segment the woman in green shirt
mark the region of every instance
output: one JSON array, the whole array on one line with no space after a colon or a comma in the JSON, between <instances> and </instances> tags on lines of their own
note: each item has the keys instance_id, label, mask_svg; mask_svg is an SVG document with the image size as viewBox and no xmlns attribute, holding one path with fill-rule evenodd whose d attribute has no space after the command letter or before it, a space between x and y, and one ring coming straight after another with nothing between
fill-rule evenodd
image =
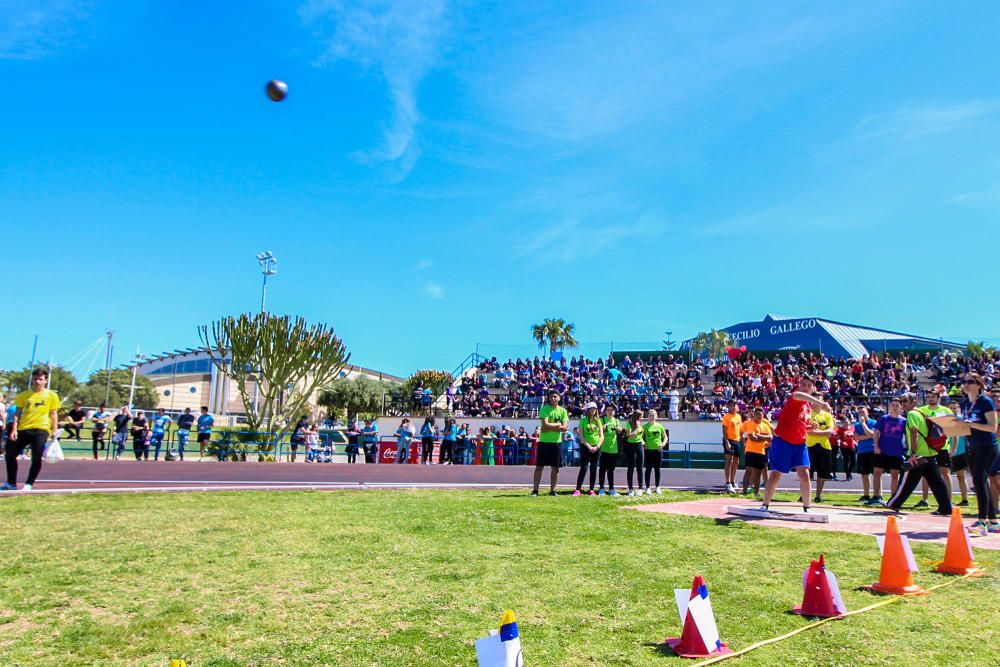
<instances>
[{"instance_id":1,"label":"woman in green shirt","mask_svg":"<svg viewBox=\"0 0 1000 667\"><path fill-rule=\"evenodd\" d=\"M605 495L605 481L607 480L609 490L607 494L613 496L618 495L615 488L614 475L618 454L618 431L620 427L620 422L615 416L615 407L609 404L605 407L604 416L601 420L603 428L603 441L600 449L599 464L599 488L598 495Z\"/></svg>"},{"instance_id":2,"label":"woman in green shirt","mask_svg":"<svg viewBox=\"0 0 1000 667\"><path fill-rule=\"evenodd\" d=\"M585 405L585 416L579 420L580 446L580 467L578 475L576 489L572 495L577 496L582 495L582 486L586 475L589 468L589 488L588 495L595 495L595 486L598 469L598 463L604 438L603 426L596 403L590 402Z\"/></svg>"},{"instance_id":3,"label":"woman in green shirt","mask_svg":"<svg viewBox=\"0 0 1000 667\"><path fill-rule=\"evenodd\" d=\"M627 465L627 481L629 490L627 496L643 495L643 444L642 414L640 410L636 409L632 413L628 421L624 424L624 429L627 433L624 451ZM637 479L638 491L633 489L633 473L637 473Z\"/></svg>"},{"instance_id":4,"label":"woman in green shirt","mask_svg":"<svg viewBox=\"0 0 1000 667\"><path fill-rule=\"evenodd\" d=\"M648 413L646 422L642 427L642 434L645 445L645 484L647 493L653 493L660 494L660 483L661 473L660 469L663 449L669 442L669 435L663 425L657 422L657 411L650 409ZM650 485L651 475L655 470L655 491Z\"/></svg>"},{"instance_id":5,"label":"woman in green shirt","mask_svg":"<svg viewBox=\"0 0 1000 667\"><path fill-rule=\"evenodd\" d=\"M494 450L494 442L495 434L494 434L491 426L487 426L483 435L483 444L481 461L482 465L495 465Z\"/></svg>"}]
</instances>

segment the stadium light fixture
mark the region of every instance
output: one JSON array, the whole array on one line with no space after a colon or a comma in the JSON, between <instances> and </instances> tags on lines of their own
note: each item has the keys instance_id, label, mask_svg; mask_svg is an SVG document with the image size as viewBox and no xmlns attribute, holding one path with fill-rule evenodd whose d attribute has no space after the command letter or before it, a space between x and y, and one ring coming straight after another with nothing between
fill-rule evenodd
<instances>
[{"instance_id":1,"label":"stadium light fixture","mask_svg":"<svg viewBox=\"0 0 1000 667\"><path fill-rule=\"evenodd\" d=\"M257 254L256 257L261 267L263 275L263 280L261 304L261 313L266 312L266 286L268 276L277 274L276 265L278 261L270 250Z\"/></svg>"}]
</instances>

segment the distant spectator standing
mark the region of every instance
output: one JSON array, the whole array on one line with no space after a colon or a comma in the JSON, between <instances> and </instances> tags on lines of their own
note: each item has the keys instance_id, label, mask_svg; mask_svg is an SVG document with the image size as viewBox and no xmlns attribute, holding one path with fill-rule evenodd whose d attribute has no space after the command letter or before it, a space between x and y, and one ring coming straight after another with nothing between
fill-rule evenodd
<instances>
[{"instance_id":1,"label":"distant spectator standing","mask_svg":"<svg viewBox=\"0 0 1000 667\"><path fill-rule=\"evenodd\" d=\"M449 417L445 419L445 425L443 430L438 462L440 464L449 465L453 464L455 446L457 437L457 426L454 418Z\"/></svg>"},{"instance_id":2,"label":"distant spectator standing","mask_svg":"<svg viewBox=\"0 0 1000 667\"><path fill-rule=\"evenodd\" d=\"M92 425L92 433L91 431L92 440L93 458L98 460L98 449L104 450L106 446L105 439L109 418L110 418L106 410L106 406L103 402L91 417Z\"/></svg>"},{"instance_id":3,"label":"distant spectator standing","mask_svg":"<svg viewBox=\"0 0 1000 667\"><path fill-rule=\"evenodd\" d=\"M356 463L359 450L359 442L360 432L355 421L349 421L347 429L347 444L345 448L345 453L347 456L347 463Z\"/></svg>"},{"instance_id":4,"label":"distant spectator standing","mask_svg":"<svg viewBox=\"0 0 1000 667\"><path fill-rule=\"evenodd\" d=\"M643 449L642 412L634 409L624 426L625 436L624 451L627 469L628 496L643 495ZM633 485L633 472L636 478L635 484L639 488L636 490Z\"/></svg>"},{"instance_id":5,"label":"distant spectator standing","mask_svg":"<svg viewBox=\"0 0 1000 667\"><path fill-rule=\"evenodd\" d=\"M744 495L748 494L749 488L753 487L755 496L759 496L760 487L765 474L767 463L766 451L773 438L773 427L764 417L763 408L755 407L752 412L752 419L743 424L742 429L744 440L745 471L742 490Z\"/></svg>"},{"instance_id":6,"label":"distant spectator standing","mask_svg":"<svg viewBox=\"0 0 1000 667\"><path fill-rule=\"evenodd\" d=\"M890 496L895 494L898 487L902 466L904 460L906 419L902 414L902 401L898 398L893 398L890 402L889 413L880 417L874 430L875 436L875 456L873 478L873 496L868 504L872 506L884 506L884 501L882 497L882 476L884 472L890 472Z\"/></svg>"},{"instance_id":7,"label":"distant spectator standing","mask_svg":"<svg viewBox=\"0 0 1000 667\"><path fill-rule=\"evenodd\" d=\"M130 409L127 405L122 407L118 414L113 418L114 432L112 436L112 445L114 448L114 458L119 459L124 453L129 432L129 427L132 417Z\"/></svg>"},{"instance_id":8,"label":"distant spectator standing","mask_svg":"<svg viewBox=\"0 0 1000 667\"><path fill-rule=\"evenodd\" d=\"M963 381L963 391L965 395L961 403L962 418L970 430L967 440L966 456L977 499L978 520L969 526L969 531L975 534L985 535L991 532L1000 532L1000 525L997 521L997 509L992 498L992 491L989 478L991 469L995 466L1000 454L997 437L997 411L995 402L984 393L985 384L981 376L976 373L967 373Z\"/></svg>"},{"instance_id":9,"label":"distant spectator standing","mask_svg":"<svg viewBox=\"0 0 1000 667\"><path fill-rule=\"evenodd\" d=\"M49 374L46 369L34 369L31 374L31 389L18 393L13 402L16 408L13 418L10 439L5 451L7 482L0 490L17 490L17 458L23 451L30 451L31 461L27 478L23 487L23 491L31 491L41 470L43 451L49 438L55 440L58 427L58 411L62 405L57 394L48 388Z\"/></svg>"},{"instance_id":10,"label":"distant spectator standing","mask_svg":"<svg viewBox=\"0 0 1000 667\"><path fill-rule=\"evenodd\" d=\"M373 419L369 418L365 420L365 426L362 428L360 437L364 453L365 463L376 464L377 454L378 428Z\"/></svg>"},{"instance_id":11,"label":"distant spectator standing","mask_svg":"<svg viewBox=\"0 0 1000 667\"><path fill-rule=\"evenodd\" d=\"M951 472L957 477L961 500L958 505L964 507L969 505L968 496L968 486L966 472L968 468L966 450L967 452L967 436L955 436L951 438L952 465ZM957 417L961 418L961 407L958 401L952 401L950 405L953 412Z\"/></svg>"},{"instance_id":12,"label":"distant spectator standing","mask_svg":"<svg viewBox=\"0 0 1000 667\"><path fill-rule=\"evenodd\" d=\"M166 436L172 419L166 415L164 408L157 408L157 414L152 418L151 444L154 449L154 461L157 461L160 453L163 442Z\"/></svg>"},{"instance_id":13,"label":"distant spectator standing","mask_svg":"<svg viewBox=\"0 0 1000 667\"><path fill-rule=\"evenodd\" d=\"M192 413L190 408L185 408L183 412L177 419L177 455L180 461L184 461L184 455L185 449L189 440L190 433L195 421L195 417ZM167 457L169 458L171 453L168 448Z\"/></svg>"},{"instance_id":14,"label":"distant spectator standing","mask_svg":"<svg viewBox=\"0 0 1000 667\"><path fill-rule=\"evenodd\" d=\"M663 449L668 443L669 436L663 425L657 421L657 411L650 409L647 415L647 420L642 426L642 433L645 446L645 453L644 465L645 471L645 485L647 493L653 493L660 494L661 464ZM651 473L654 473L653 478L656 486L651 486Z\"/></svg>"},{"instance_id":15,"label":"distant spectator standing","mask_svg":"<svg viewBox=\"0 0 1000 667\"><path fill-rule=\"evenodd\" d=\"M409 458L409 450L411 442L415 435L415 431L408 418L404 418L400 426L395 433L397 437L397 449L396 464L403 464L408 462Z\"/></svg>"},{"instance_id":16,"label":"distant spectator standing","mask_svg":"<svg viewBox=\"0 0 1000 667\"><path fill-rule=\"evenodd\" d=\"M735 493L737 489L736 482L736 476L739 464L742 427L742 419L738 411L737 402L731 399L727 402L727 412L722 418L722 441L724 457L725 492L730 493Z\"/></svg>"},{"instance_id":17,"label":"distant spectator standing","mask_svg":"<svg viewBox=\"0 0 1000 667\"><path fill-rule=\"evenodd\" d=\"M937 514L947 516L951 515L951 501L947 486L942 476L938 461L939 448L947 446L947 438L939 427L928 421L927 417L951 415L951 411L939 404L939 395L934 389L927 392L928 406L917 407L915 397L911 394L906 396L906 405L911 406L906 418L908 457L910 465L902 482L886 505L891 509L897 512L922 479L928 482L938 504Z\"/></svg>"},{"instance_id":18,"label":"distant spectator standing","mask_svg":"<svg viewBox=\"0 0 1000 667\"><path fill-rule=\"evenodd\" d=\"M148 460L148 439L149 435L148 422L143 411L139 410L132 422L131 432L133 443L133 452L136 460Z\"/></svg>"},{"instance_id":19,"label":"distant spectator standing","mask_svg":"<svg viewBox=\"0 0 1000 667\"><path fill-rule=\"evenodd\" d=\"M201 406L200 410L201 412L197 419L197 439L199 447L199 460L203 460L205 449L211 441L212 430L214 425L214 417L209 414L209 410L207 406ZM220 461L222 456L221 447L220 448Z\"/></svg>"},{"instance_id":20,"label":"distant spectator standing","mask_svg":"<svg viewBox=\"0 0 1000 667\"><path fill-rule=\"evenodd\" d=\"M856 442L855 437L854 424L842 414L837 417L835 444L839 448L844 469L845 476L847 481L852 481L856 462Z\"/></svg>"},{"instance_id":21,"label":"distant spectator standing","mask_svg":"<svg viewBox=\"0 0 1000 667\"><path fill-rule=\"evenodd\" d=\"M668 411L670 420L675 421L680 420L680 393L676 387L670 389L668 396Z\"/></svg>"},{"instance_id":22,"label":"distant spectator standing","mask_svg":"<svg viewBox=\"0 0 1000 667\"><path fill-rule=\"evenodd\" d=\"M582 487L589 469L589 488L588 495L596 495L595 489L600 453L604 438L603 428L596 403L591 402L585 405L585 415L579 420L579 427L581 436L580 449L580 461L576 489L572 495L577 496L582 495Z\"/></svg>"},{"instance_id":23,"label":"distant spectator standing","mask_svg":"<svg viewBox=\"0 0 1000 667\"><path fill-rule=\"evenodd\" d=\"M421 465L431 465L433 462L434 435L435 421L433 417L429 416L425 419L420 431L421 441Z\"/></svg>"},{"instance_id":24,"label":"distant spectator standing","mask_svg":"<svg viewBox=\"0 0 1000 667\"><path fill-rule=\"evenodd\" d=\"M467 424L463 424L457 427L455 433L456 437L452 463L455 465L464 465L466 462L466 456L468 445L469 428Z\"/></svg>"},{"instance_id":25,"label":"distant spectator standing","mask_svg":"<svg viewBox=\"0 0 1000 667\"><path fill-rule=\"evenodd\" d=\"M541 407L539 414L540 424L540 431L536 464L533 477L533 485L532 496L538 496L538 490L545 466L550 468L550 496L555 496L561 459L560 445L562 438L562 434L568 430L569 418L568 413L565 408L560 405L561 395L555 391L550 391L547 395L547 403Z\"/></svg>"},{"instance_id":26,"label":"distant spectator standing","mask_svg":"<svg viewBox=\"0 0 1000 667\"><path fill-rule=\"evenodd\" d=\"M309 416L304 414L296 424L290 437L290 461L295 462L298 449L300 445L306 444L306 440L309 430Z\"/></svg>"},{"instance_id":27,"label":"distant spectator standing","mask_svg":"<svg viewBox=\"0 0 1000 667\"><path fill-rule=\"evenodd\" d=\"M858 412L858 418L854 425L856 440L857 464L857 470L862 479L863 495L858 501L865 503L871 501L871 494L872 474L874 470L875 448L875 436L874 432L877 422L869 416L868 407L859 407Z\"/></svg>"},{"instance_id":28,"label":"distant spectator standing","mask_svg":"<svg viewBox=\"0 0 1000 667\"><path fill-rule=\"evenodd\" d=\"M604 431L604 437L599 462L599 486L598 495L605 495L605 482L608 486L607 495L617 496L614 475L619 453L618 436L621 426L619 421L615 415L615 406L609 402L604 409L604 415L601 420Z\"/></svg>"}]
</instances>

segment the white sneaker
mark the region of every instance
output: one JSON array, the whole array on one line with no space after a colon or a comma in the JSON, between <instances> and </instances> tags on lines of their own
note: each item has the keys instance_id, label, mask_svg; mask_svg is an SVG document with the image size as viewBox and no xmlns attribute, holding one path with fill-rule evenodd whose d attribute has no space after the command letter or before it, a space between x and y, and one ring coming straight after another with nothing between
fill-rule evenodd
<instances>
[{"instance_id":1,"label":"white sneaker","mask_svg":"<svg viewBox=\"0 0 1000 667\"><path fill-rule=\"evenodd\" d=\"M656 493L654 494L660 495L661 493L661 491L659 487L656 487L654 492Z\"/></svg>"},{"instance_id":2,"label":"white sneaker","mask_svg":"<svg viewBox=\"0 0 1000 667\"><path fill-rule=\"evenodd\" d=\"M32 491L33 485L31 484L24 484L21 491L28 492Z\"/></svg>"},{"instance_id":3,"label":"white sneaker","mask_svg":"<svg viewBox=\"0 0 1000 667\"><path fill-rule=\"evenodd\" d=\"M731 493L732 491L732 487L730 483L726 481L725 486L725 493Z\"/></svg>"},{"instance_id":4,"label":"white sneaker","mask_svg":"<svg viewBox=\"0 0 1000 667\"><path fill-rule=\"evenodd\" d=\"M629 496L635 496L636 494L637 493L633 490L629 490L626 495Z\"/></svg>"}]
</instances>

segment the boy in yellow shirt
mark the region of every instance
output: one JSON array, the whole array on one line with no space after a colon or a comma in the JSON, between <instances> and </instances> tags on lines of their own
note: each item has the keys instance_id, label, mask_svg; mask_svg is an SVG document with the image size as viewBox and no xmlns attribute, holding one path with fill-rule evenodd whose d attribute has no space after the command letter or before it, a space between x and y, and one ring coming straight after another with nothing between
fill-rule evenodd
<instances>
[{"instance_id":1,"label":"boy in yellow shirt","mask_svg":"<svg viewBox=\"0 0 1000 667\"><path fill-rule=\"evenodd\" d=\"M7 481L0 490L17 491L17 457L28 448L31 452L31 463L23 491L31 491L41 469L43 453L47 441L55 436L58 426L58 413L61 403L56 393L48 389L49 374L46 369L35 369L31 375L31 389L19 393L14 400L16 410L13 417L8 445L5 454Z\"/></svg>"}]
</instances>

